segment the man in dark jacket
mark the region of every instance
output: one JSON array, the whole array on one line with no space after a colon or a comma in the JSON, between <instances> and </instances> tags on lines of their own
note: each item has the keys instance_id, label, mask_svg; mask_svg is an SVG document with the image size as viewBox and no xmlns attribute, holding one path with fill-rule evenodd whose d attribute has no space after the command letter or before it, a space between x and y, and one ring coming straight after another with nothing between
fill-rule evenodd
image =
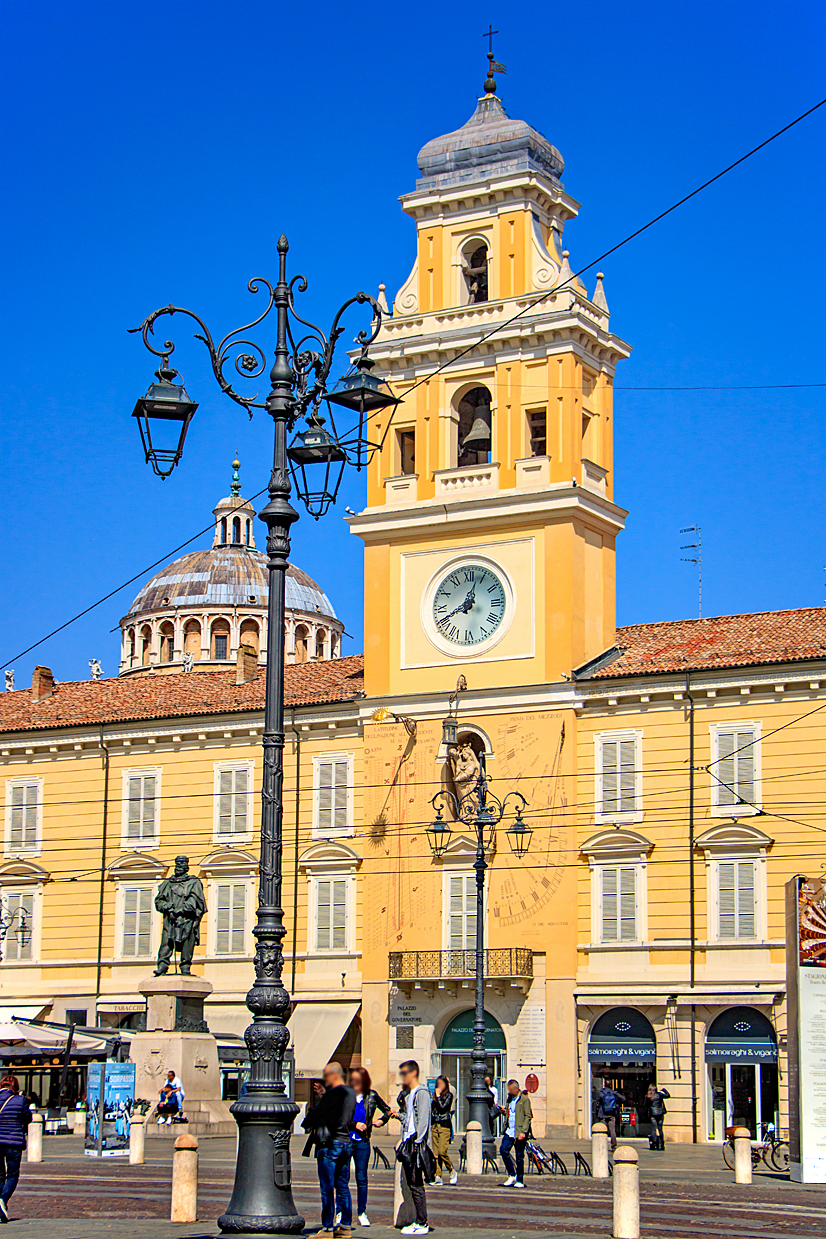
<instances>
[{"instance_id":1,"label":"man in dark jacket","mask_svg":"<svg viewBox=\"0 0 826 1239\"><path fill-rule=\"evenodd\" d=\"M595 1100L596 1120L605 1122L610 1138L612 1151L616 1149L617 1143L616 1133L617 1121L620 1117L621 1104L626 1100L624 1095L606 1085L598 1093Z\"/></svg>"},{"instance_id":2,"label":"man in dark jacket","mask_svg":"<svg viewBox=\"0 0 826 1239\"><path fill-rule=\"evenodd\" d=\"M22 1154L26 1144L26 1132L31 1119L31 1113L28 1100L20 1094L19 1082L14 1075L6 1075L0 1082L0 1182L0 1224L9 1221L7 1204L18 1184Z\"/></svg>"},{"instance_id":3,"label":"man in dark jacket","mask_svg":"<svg viewBox=\"0 0 826 1239\"><path fill-rule=\"evenodd\" d=\"M352 1201L349 1186L351 1151L351 1139L356 1103L356 1092L345 1084L341 1064L331 1061L324 1069L324 1086L316 1085L316 1104L308 1111L302 1125L314 1138L322 1206L322 1229L333 1230L334 1239L351 1239L352 1215ZM336 1225L337 1211L341 1217Z\"/></svg>"}]
</instances>

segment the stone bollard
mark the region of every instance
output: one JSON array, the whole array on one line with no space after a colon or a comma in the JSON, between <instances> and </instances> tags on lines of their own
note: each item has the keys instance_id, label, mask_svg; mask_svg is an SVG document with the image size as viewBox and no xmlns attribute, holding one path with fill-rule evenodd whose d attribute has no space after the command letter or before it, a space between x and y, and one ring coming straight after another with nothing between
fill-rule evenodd
<instances>
[{"instance_id":1,"label":"stone bollard","mask_svg":"<svg viewBox=\"0 0 826 1239\"><path fill-rule=\"evenodd\" d=\"M44 1115L35 1112L32 1116L27 1135L27 1161L33 1163L39 1163L43 1161L42 1153L44 1122Z\"/></svg>"},{"instance_id":2,"label":"stone bollard","mask_svg":"<svg viewBox=\"0 0 826 1239\"><path fill-rule=\"evenodd\" d=\"M620 1146L615 1152L613 1162L613 1239L639 1239L640 1232L639 1181L638 1155L636 1150L628 1146Z\"/></svg>"},{"instance_id":3,"label":"stone bollard","mask_svg":"<svg viewBox=\"0 0 826 1239\"><path fill-rule=\"evenodd\" d=\"M415 1207L403 1169L402 1163L397 1160L395 1163L394 1178L393 1224L398 1230L415 1222L416 1218Z\"/></svg>"},{"instance_id":4,"label":"stone bollard","mask_svg":"<svg viewBox=\"0 0 826 1239\"><path fill-rule=\"evenodd\" d=\"M467 1174L472 1175L481 1175L483 1171L483 1148L481 1124L477 1121L469 1121L466 1128L466 1156Z\"/></svg>"},{"instance_id":5,"label":"stone bollard","mask_svg":"<svg viewBox=\"0 0 826 1239\"><path fill-rule=\"evenodd\" d=\"M733 1138L735 1154L735 1183L748 1185L752 1184L752 1156L751 1133L746 1127L736 1127L733 1133Z\"/></svg>"},{"instance_id":6,"label":"stone bollard","mask_svg":"<svg viewBox=\"0 0 826 1239\"><path fill-rule=\"evenodd\" d=\"M592 1126L592 1174L594 1178L605 1179L609 1178L608 1132L607 1125L603 1122L595 1122Z\"/></svg>"},{"instance_id":7,"label":"stone bollard","mask_svg":"<svg viewBox=\"0 0 826 1239\"><path fill-rule=\"evenodd\" d=\"M197 1138L188 1134L183 1134L177 1138L174 1146L171 1208L170 1221L175 1222L195 1222L197 1218L198 1143Z\"/></svg>"},{"instance_id":8,"label":"stone bollard","mask_svg":"<svg viewBox=\"0 0 826 1239\"><path fill-rule=\"evenodd\" d=\"M129 1164L134 1165L143 1165L145 1153L145 1126L146 1120L145 1115L134 1115L129 1121Z\"/></svg>"}]
</instances>

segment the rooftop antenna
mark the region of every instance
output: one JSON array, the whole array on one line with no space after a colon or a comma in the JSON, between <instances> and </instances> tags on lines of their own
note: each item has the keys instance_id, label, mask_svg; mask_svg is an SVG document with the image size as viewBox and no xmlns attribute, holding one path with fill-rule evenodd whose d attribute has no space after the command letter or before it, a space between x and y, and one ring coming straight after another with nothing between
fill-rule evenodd
<instances>
[{"instance_id":1,"label":"rooftop antenna","mask_svg":"<svg viewBox=\"0 0 826 1239\"><path fill-rule=\"evenodd\" d=\"M499 33L499 30L494 30L490 22L488 31L483 32L483 37L489 40L489 50L487 54L489 65L484 87L485 94L495 94L497 89L497 84L495 78L495 73L506 74L507 70L505 65L495 60L493 50L493 36Z\"/></svg>"},{"instance_id":2,"label":"rooftop antenna","mask_svg":"<svg viewBox=\"0 0 826 1239\"><path fill-rule=\"evenodd\" d=\"M681 557L681 562L689 562L697 565L698 571L698 617L702 619L702 556L701 525L696 525L679 529L681 534L688 533L696 533L696 543L686 544L679 549L691 549L697 553L692 557Z\"/></svg>"}]
</instances>

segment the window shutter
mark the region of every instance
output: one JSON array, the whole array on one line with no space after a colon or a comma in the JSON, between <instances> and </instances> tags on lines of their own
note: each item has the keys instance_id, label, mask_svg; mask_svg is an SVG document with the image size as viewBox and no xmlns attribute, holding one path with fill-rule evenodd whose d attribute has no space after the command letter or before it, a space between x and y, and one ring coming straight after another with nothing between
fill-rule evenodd
<instances>
[{"instance_id":1,"label":"window shutter","mask_svg":"<svg viewBox=\"0 0 826 1239\"><path fill-rule=\"evenodd\" d=\"M12 851L17 851L23 848L24 832L25 786L20 785L12 787L10 833L10 847Z\"/></svg>"},{"instance_id":2,"label":"window shutter","mask_svg":"<svg viewBox=\"0 0 826 1239\"><path fill-rule=\"evenodd\" d=\"M317 884L317 950L329 950L331 943L331 880L319 880Z\"/></svg>"},{"instance_id":3,"label":"window shutter","mask_svg":"<svg viewBox=\"0 0 826 1239\"><path fill-rule=\"evenodd\" d=\"M137 888L127 888L124 892L124 916L122 954L126 957L136 956L137 920L138 898L139 892Z\"/></svg>"},{"instance_id":4,"label":"window shutter","mask_svg":"<svg viewBox=\"0 0 826 1239\"><path fill-rule=\"evenodd\" d=\"M737 746L736 739L736 732L718 732L718 749L717 778L721 781L717 786L717 805L726 806L735 804L737 799L736 782L736 772L734 751Z\"/></svg>"},{"instance_id":5,"label":"window shutter","mask_svg":"<svg viewBox=\"0 0 826 1239\"><path fill-rule=\"evenodd\" d=\"M636 812L636 743L634 739L622 739L618 743L620 757L619 782L619 808L621 812Z\"/></svg>"},{"instance_id":6,"label":"window shutter","mask_svg":"<svg viewBox=\"0 0 826 1239\"><path fill-rule=\"evenodd\" d=\"M141 818L142 828L140 834L141 839L150 839L155 835L156 789L156 779L154 775L148 775L143 777L143 792L141 806Z\"/></svg>"},{"instance_id":7,"label":"window shutter","mask_svg":"<svg viewBox=\"0 0 826 1239\"><path fill-rule=\"evenodd\" d=\"M217 888L216 913L216 954L228 954L230 947L230 910L231 886L227 884L220 884Z\"/></svg>"},{"instance_id":8,"label":"window shutter","mask_svg":"<svg viewBox=\"0 0 826 1239\"><path fill-rule=\"evenodd\" d=\"M318 778L319 782L318 791L318 829L321 834L329 834L332 826L333 780L333 762L325 761L318 764Z\"/></svg>"},{"instance_id":9,"label":"window shutter","mask_svg":"<svg viewBox=\"0 0 826 1239\"><path fill-rule=\"evenodd\" d=\"M750 804L754 804L755 748L755 733L753 729L735 732L736 786L740 800Z\"/></svg>"},{"instance_id":10,"label":"window shutter","mask_svg":"<svg viewBox=\"0 0 826 1239\"><path fill-rule=\"evenodd\" d=\"M465 945L464 936L465 889L464 876L450 876L449 881L449 945L451 950L463 950Z\"/></svg>"},{"instance_id":11,"label":"window shutter","mask_svg":"<svg viewBox=\"0 0 826 1239\"><path fill-rule=\"evenodd\" d=\"M339 760L334 763L335 767L334 825L336 829L346 831L349 824L347 820L348 798L348 760Z\"/></svg>"},{"instance_id":12,"label":"window shutter","mask_svg":"<svg viewBox=\"0 0 826 1239\"><path fill-rule=\"evenodd\" d=\"M720 939L732 939L736 937L735 874L735 862L718 862L718 926Z\"/></svg>"},{"instance_id":13,"label":"window shutter","mask_svg":"<svg viewBox=\"0 0 826 1239\"><path fill-rule=\"evenodd\" d=\"M342 949L346 947L346 880L337 880L331 883L332 889L332 921L331 944L334 949Z\"/></svg>"},{"instance_id":14,"label":"window shutter","mask_svg":"<svg viewBox=\"0 0 826 1239\"><path fill-rule=\"evenodd\" d=\"M138 893L136 927L136 944L135 955L142 957L147 957L151 955L151 941L153 890L149 887L144 887L139 889Z\"/></svg>"},{"instance_id":15,"label":"window shutter","mask_svg":"<svg viewBox=\"0 0 826 1239\"><path fill-rule=\"evenodd\" d=\"M232 814L233 788L233 770L220 770L219 775L219 798L218 835L231 835L233 822Z\"/></svg>"},{"instance_id":16,"label":"window shutter","mask_svg":"<svg viewBox=\"0 0 826 1239\"><path fill-rule=\"evenodd\" d=\"M601 936L601 941L618 941L618 870L614 868L603 868L601 872L602 899L601 914L602 931Z\"/></svg>"},{"instance_id":17,"label":"window shutter","mask_svg":"<svg viewBox=\"0 0 826 1239\"><path fill-rule=\"evenodd\" d=\"M620 939L624 941L635 941L637 936L636 927L636 871L633 867L619 869L619 903Z\"/></svg>"},{"instance_id":18,"label":"window shutter","mask_svg":"<svg viewBox=\"0 0 826 1239\"><path fill-rule=\"evenodd\" d=\"M617 740L602 740L602 815L609 815L618 811L618 751L619 745Z\"/></svg>"},{"instance_id":19,"label":"window shutter","mask_svg":"<svg viewBox=\"0 0 826 1239\"><path fill-rule=\"evenodd\" d=\"M246 887L244 883L235 883L232 888L232 921L231 944L232 954L242 954L244 950L246 911Z\"/></svg>"},{"instance_id":20,"label":"window shutter","mask_svg":"<svg viewBox=\"0 0 826 1239\"><path fill-rule=\"evenodd\" d=\"M136 841L140 840L141 826L141 803L142 781L139 776L130 776L127 782L127 841Z\"/></svg>"},{"instance_id":21,"label":"window shutter","mask_svg":"<svg viewBox=\"0 0 826 1239\"><path fill-rule=\"evenodd\" d=\"M245 767L234 770L234 811L233 816L235 832L244 834L248 829L249 814L248 809L248 771Z\"/></svg>"},{"instance_id":22,"label":"window shutter","mask_svg":"<svg viewBox=\"0 0 826 1239\"><path fill-rule=\"evenodd\" d=\"M5 940L3 954L6 959L11 961L32 960L34 893L17 891L9 893L4 902L7 913L12 921Z\"/></svg>"},{"instance_id":23,"label":"window shutter","mask_svg":"<svg viewBox=\"0 0 826 1239\"><path fill-rule=\"evenodd\" d=\"M755 861L742 861L737 863L737 938L754 938L756 934L755 893Z\"/></svg>"}]
</instances>

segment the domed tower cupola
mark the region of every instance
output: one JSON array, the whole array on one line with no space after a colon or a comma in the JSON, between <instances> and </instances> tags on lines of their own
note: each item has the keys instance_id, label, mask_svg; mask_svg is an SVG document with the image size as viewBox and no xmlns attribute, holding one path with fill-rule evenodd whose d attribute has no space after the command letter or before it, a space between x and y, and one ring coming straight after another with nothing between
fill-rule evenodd
<instances>
[{"instance_id":1,"label":"domed tower cupola","mask_svg":"<svg viewBox=\"0 0 826 1239\"><path fill-rule=\"evenodd\" d=\"M240 463L237 457L232 464L233 472L230 496L221 499L214 509L215 525L213 548L221 546L240 546L255 549L254 530L255 513L251 503L240 496L241 487L239 473Z\"/></svg>"}]
</instances>

